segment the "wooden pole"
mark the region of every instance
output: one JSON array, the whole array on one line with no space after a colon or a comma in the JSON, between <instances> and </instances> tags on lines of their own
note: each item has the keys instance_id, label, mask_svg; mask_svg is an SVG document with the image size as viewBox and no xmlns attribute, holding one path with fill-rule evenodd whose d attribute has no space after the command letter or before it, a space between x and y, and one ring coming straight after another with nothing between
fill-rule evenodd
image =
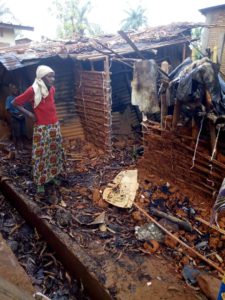
<instances>
[{"instance_id":1,"label":"wooden pole","mask_svg":"<svg viewBox=\"0 0 225 300\"><path fill-rule=\"evenodd\" d=\"M140 52L136 45L135 45L124 31L121 30L117 32L121 35L121 36L131 47L138 55L141 59L145 59L144 55Z\"/></svg>"},{"instance_id":2,"label":"wooden pole","mask_svg":"<svg viewBox=\"0 0 225 300\"><path fill-rule=\"evenodd\" d=\"M182 60L185 60L186 58L186 43L183 44L182 55Z\"/></svg>"},{"instance_id":3,"label":"wooden pole","mask_svg":"<svg viewBox=\"0 0 225 300\"><path fill-rule=\"evenodd\" d=\"M160 97L161 99L161 127L164 128L164 121L165 117L168 113L167 100L167 96L166 98L167 92L166 94L167 86L164 94L163 92ZM169 65L167 61L163 61L161 64L161 68L164 72L168 74L169 70Z\"/></svg>"},{"instance_id":4,"label":"wooden pole","mask_svg":"<svg viewBox=\"0 0 225 300\"><path fill-rule=\"evenodd\" d=\"M194 147L197 140L198 134L199 133L199 129L195 120L193 116L192 118L192 137L193 139L191 143L191 147Z\"/></svg>"},{"instance_id":5,"label":"wooden pole","mask_svg":"<svg viewBox=\"0 0 225 300\"><path fill-rule=\"evenodd\" d=\"M180 118L181 106L181 102L177 100L176 101L174 108L173 116L172 125L172 129L175 130L177 126L177 124Z\"/></svg>"},{"instance_id":6,"label":"wooden pole","mask_svg":"<svg viewBox=\"0 0 225 300\"><path fill-rule=\"evenodd\" d=\"M200 222L205 225L206 225L212 229L213 229L224 235L225 235L225 230L222 229L214 225L212 225L207 221L199 217L195 217L195 220Z\"/></svg>"},{"instance_id":7,"label":"wooden pole","mask_svg":"<svg viewBox=\"0 0 225 300\"><path fill-rule=\"evenodd\" d=\"M216 129L215 124L211 121L213 120L208 120L210 135L210 142L211 150L211 154L213 154L214 146L215 148L216 138ZM212 102L211 97L209 93L210 92L206 90L206 105L208 110L210 110L211 105L212 107ZM215 160L216 158L217 150L214 155Z\"/></svg>"},{"instance_id":8,"label":"wooden pole","mask_svg":"<svg viewBox=\"0 0 225 300\"><path fill-rule=\"evenodd\" d=\"M128 66L132 68L132 65L128 62L123 61L124 59L124 57L123 56L119 54L115 51L108 47L104 44L97 40L94 41L109 51L116 56L121 59L120 62L121 62ZM100 52L96 47L95 49ZM109 55L108 53L107 55Z\"/></svg>"},{"instance_id":9,"label":"wooden pole","mask_svg":"<svg viewBox=\"0 0 225 300\"><path fill-rule=\"evenodd\" d=\"M110 74L110 67L109 58L110 57L106 56L104 62L104 70L106 74L105 86L104 90L105 96L105 100L108 105L109 109L108 110L107 115L108 117L104 119L108 124L110 128L112 127L112 115L111 111L112 103L112 92ZM108 147L107 151L110 155L112 151L112 138L111 129L110 132L106 134L108 135L105 139L106 142Z\"/></svg>"},{"instance_id":10,"label":"wooden pole","mask_svg":"<svg viewBox=\"0 0 225 300\"><path fill-rule=\"evenodd\" d=\"M181 245L202 260L222 274L224 273L223 269L213 262L212 260L208 259L193 248L189 246L173 234L165 228L158 222L152 217L143 209L137 204L135 202L134 205L145 217L156 225L164 232L179 243Z\"/></svg>"}]
</instances>

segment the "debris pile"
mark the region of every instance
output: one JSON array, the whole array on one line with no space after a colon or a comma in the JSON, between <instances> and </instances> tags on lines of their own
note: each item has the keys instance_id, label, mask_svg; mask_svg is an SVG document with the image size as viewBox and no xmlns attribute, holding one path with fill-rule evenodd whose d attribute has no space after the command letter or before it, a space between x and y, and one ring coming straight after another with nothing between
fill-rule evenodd
<instances>
[{"instance_id":1,"label":"debris pile","mask_svg":"<svg viewBox=\"0 0 225 300\"><path fill-rule=\"evenodd\" d=\"M7 203L2 195L0 195L0 231L10 247L17 257L21 265L26 271L30 278L36 290L44 294L53 300L62 299L69 299L73 300L82 299L89 299L84 293L80 284L67 273L60 262L55 258L55 254L50 250L45 242L44 242L35 229L31 228L11 206Z\"/></svg>"},{"instance_id":2,"label":"debris pile","mask_svg":"<svg viewBox=\"0 0 225 300\"><path fill-rule=\"evenodd\" d=\"M162 227L174 235L172 236L164 233L164 238L154 238L158 242L163 242L157 251L159 254L160 252L164 255L169 255L175 258L177 271L181 273L183 267L189 264L200 269L211 271L215 274L216 269L220 274L225 268L225 262L224 241L225 227L224 218L221 218L219 222L220 228L210 225L209 219L211 214L211 209L212 205L209 199L204 199L197 196L189 198L181 191L153 175L147 180L142 177L142 181L140 185L142 188L136 206L137 208L141 207L147 213L143 214L139 209L133 216L142 225L144 216L148 215L159 223ZM152 231L154 231L154 226L150 223L146 225L147 220L145 220L145 225L138 230L149 228L149 238L146 240L152 240ZM199 253L194 253L192 249L196 250ZM144 242L142 247L145 248Z\"/></svg>"},{"instance_id":3,"label":"debris pile","mask_svg":"<svg viewBox=\"0 0 225 300\"><path fill-rule=\"evenodd\" d=\"M106 188L121 171L136 170L136 158L139 152L140 146L137 142L129 140L125 143L119 140L114 140L115 148L112 157L107 159L101 154L101 150L97 149L91 144L82 140L76 140L66 143L67 165L67 176L62 178L62 184L59 188L49 184L45 197L41 199L35 196L35 188L31 180L30 153L9 157L10 145L1 148L1 159L5 180L10 180L14 175L14 183L17 189L27 194L41 207L42 217L59 228L82 247L88 251L89 256L93 258L104 272L100 274L101 280L108 288L112 294L116 294L119 288L115 280L109 281L110 274L114 273L114 268L120 271L126 279L123 284L132 283L132 290L142 276L142 272L131 276L123 273L125 262L133 269L139 268L141 263L143 269L151 277L153 259L156 260L162 256L166 259L173 258L170 262L174 266L175 272L181 276L183 269L186 265L206 271L217 277L218 273L225 268L224 236L225 230L225 219L220 220L220 231L211 228L208 222L212 205L209 199L202 199L197 193L195 197L187 197L189 191L179 189L149 173L139 172L138 177L139 188L136 195L135 202L131 208L120 208L106 202L103 195ZM178 241L160 229L154 222L150 222L138 207L143 210L174 236L188 246L187 249ZM162 131L154 124L150 122L148 123L153 133ZM196 255L188 248L195 249L201 256ZM163 166L166 160L161 160L158 169ZM161 148L156 151L163 151L162 144ZM160 139L160 135L155 135ZM157 158L151 153L152 157Z\"/></svg>"}]
</instances>

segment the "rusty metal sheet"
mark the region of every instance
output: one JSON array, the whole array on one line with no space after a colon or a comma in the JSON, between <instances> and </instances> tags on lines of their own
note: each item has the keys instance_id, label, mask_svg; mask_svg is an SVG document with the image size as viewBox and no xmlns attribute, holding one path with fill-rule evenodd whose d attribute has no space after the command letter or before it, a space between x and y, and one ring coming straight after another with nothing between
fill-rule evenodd
<instances>
[{"instance_id":1,"label":"rusty metal sheet","mask_svg":"<svg viewBox=\"0 0 225 300\"><path fill-rule=\"evenodd\" d=\"M101 50L104 48L95 41L99 40L101 43L106 45L113 50L120 54L122 54L134 52L120 36L118 34L114 35L102 35L95 39L91 38L78 38L69 43L65 41L56 41L34 42L23 45L17 45L12 47L0 48L0 58L7 54L15 56L22 65L26 65L26 61L33 59L33 63L41 58L45 58L59 56L62 58L66 58L70 57L71 59L80 60L86 59L95 60L103 59L106 55L102 54ZM148 28L144 30L130 33L130 38L140 51L156 48L163 47L174 44L180 44L187 41L183 36L190 37L191 29L200 26L205 26L201 23L190 23L186 22L184 23L175 23L165 26L160 26ZM83 76L93 75L93 79L98 79L105 76L104 72L88 71L84 71ZM9 63L14 67L7 70L15 69L21 67L21 65L14 62Z\"/></svg>"},{"instance_id":2,"label":"rusty metal sheet","mask_svg":"<svg viewBox=\"0 0 225 300\"><path fill-rule=\"evenodd\" d=\"M13 70L23 67L23 66L18 58L18 57L13 54L6 54L2 56L0 54L0 61L6 69L10 71L11 70Z\"/></svg>"}]
</instances>

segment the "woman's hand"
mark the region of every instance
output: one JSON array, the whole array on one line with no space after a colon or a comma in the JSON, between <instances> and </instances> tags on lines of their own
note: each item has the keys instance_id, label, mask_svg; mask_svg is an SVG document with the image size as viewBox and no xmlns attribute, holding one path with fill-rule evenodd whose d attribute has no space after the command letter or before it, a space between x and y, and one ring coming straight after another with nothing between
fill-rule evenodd
<instances>
[{"instance_id":1,"label":"woman's hand","mask_svg":"<svg viewBox=\"0 0 225 300\"><path fill-rule=\"evenodd\" d=\"M30 118L35 122L36 122L36 118L34 114L35 113L33 113L29 111L28 116Z\"/></svg>"},{"instance_id":2,"label":"woman's hand","mask_svg":"<svg viewBox=\"0 0 225 300\"><path fill-rule=\"evenodd\" d=\"M15 107L24 115L30 118L35 122L36 122L36 118L33 112L32 112L28 110L22 106L18 105L15 104L15 99L10 103L13 103L11 104L15 106L13 107Z\"/></svg>"}]
</instances>

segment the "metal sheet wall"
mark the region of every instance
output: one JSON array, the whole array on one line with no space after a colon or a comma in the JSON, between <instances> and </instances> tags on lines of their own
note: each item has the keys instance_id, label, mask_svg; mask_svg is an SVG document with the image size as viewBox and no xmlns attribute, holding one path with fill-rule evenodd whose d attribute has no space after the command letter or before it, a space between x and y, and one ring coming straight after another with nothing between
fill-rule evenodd
<instances>
[{"instance_id":1,"label":"metal sheet wall","mask_svg":"<svg viewBox=\"0 0 225 300\"><path fill-rule=\"evenodd\" d=\"M130 68L128 68L119 62L113 62L111 69L111 75L112 97L112 134L116 136L125 135L132 135L132 128L139 124L138 112L136 107L131 104L131 82L133 74L132 73L133 70Z\"/></svg>"},{"instance_id":2,"label":"metal sheet wall","mask_svg":"<svg viewBox=\"0 0 225 300\"><path fill-rule=\"evenodd\" d=\"M56 86L56 93L55 98L57 110L57 114L59 118L61 125L61 129L63 137L69 139L80 138L84 138L84 133L82 124L80 119L75 109L74 92L74 66L73 61L69 60L63 60L51 66L54 68L56 75L55 88Z\"/></svg>"},{"instance_id":3,"label":"metal sheet wall","mask_svg":"<svg viewBox=\"0 0 225 300\"><path fill-rule=\"evenodd\" d=\"M44 59L38 62L38 64L42 64L50 66L55 72L56 76L55 84L56 92L55 97L57 112L60 122L61 126L61 130L63 137L67 139L84 138L84 133L82 125L79 117L75 110L74 91L74 62L70 59L61 59L57 57L54 58ZM7 72L6 71L6 75L9 74L11 78L11 81L15 82L20 89L21 92L25 90L27 87L33 83L35 76L37 65L32 65L24 68L17 69L11 73ZM27 129L29 137L32 137L32 131L33 123L28 120L27 125ZM7 78L4 80L9 81Z\"/></svg>"}]
</instances>

